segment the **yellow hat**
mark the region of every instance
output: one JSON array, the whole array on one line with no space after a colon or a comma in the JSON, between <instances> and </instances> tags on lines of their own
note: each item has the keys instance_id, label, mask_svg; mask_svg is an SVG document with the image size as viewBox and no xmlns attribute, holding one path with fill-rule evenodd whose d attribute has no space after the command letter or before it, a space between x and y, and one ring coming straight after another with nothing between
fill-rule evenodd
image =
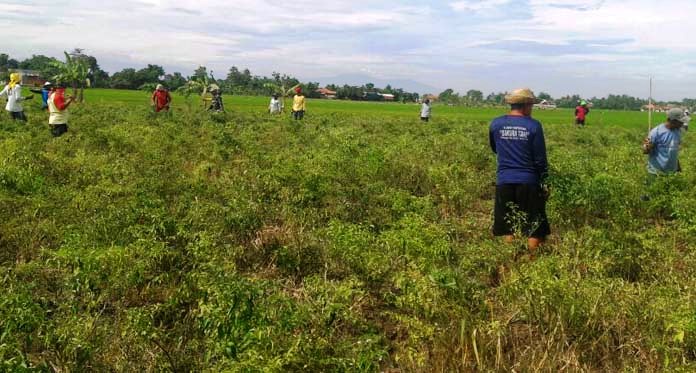
<instances>
[{"instance_id":1,"label":"yellow hat","mask_svg":"<svg viewBox=\"0 0 696 373\"><path fill-rule=\"evenodd\" d=\"M21 83L21 75L18 73L11 73L10 76L10 80L9 84L11 88L14 88L14 86Z\"/></svg>"},{"instance_id":2,"label":"yellow hat","mask_svg":"<svg viewBox=\"0 0 696 373\"><path fill-rule=\"evenodd\" d=\"M539 101L534 94L529 88L519 88L521 89L516 89L511 92L505 96L506 103L511 104L535 104L539 102Z\"/></svg>"}]
</instances>

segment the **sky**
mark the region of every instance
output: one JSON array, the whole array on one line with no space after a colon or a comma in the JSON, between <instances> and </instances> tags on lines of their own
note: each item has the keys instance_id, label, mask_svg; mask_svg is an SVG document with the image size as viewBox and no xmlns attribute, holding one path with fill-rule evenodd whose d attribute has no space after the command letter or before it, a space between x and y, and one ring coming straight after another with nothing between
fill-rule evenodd
<instances>
[{"instance_id":1,"label":"sky","mask_svg":"<svg viewBox=\"0 0 696 373\"><path fill-rule=\"evenodd\" d=\"M118 0L0 0L1 51L19 59L38 54L60 57L63 51L79 47L97 58L103 69L112 73L126 67L142 68L149 63L163 65L168 72L179 71L188 76L199 65L207 66L219 78L225 76L230 67L248 68L256 75L269 75L274 71L290 74L304 80L325 83L344 83L334 79L366 79L418 87L421 93L438 93L448 87L463 93L470 89L500 92L524 86L556 96L578 93L585 97L625 94L648 97L650 76L654 77L654 97L661 100L679 100L685 97L695 97L696 75L696 0L443 0L439 1L297 0Z\"/></svg>"}]
</instances>

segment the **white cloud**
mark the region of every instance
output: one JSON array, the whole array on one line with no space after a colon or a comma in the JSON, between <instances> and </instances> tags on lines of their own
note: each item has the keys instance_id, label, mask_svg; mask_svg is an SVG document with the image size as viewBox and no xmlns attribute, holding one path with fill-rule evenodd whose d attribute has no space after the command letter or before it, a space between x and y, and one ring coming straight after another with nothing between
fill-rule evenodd
<instances>
[{"instance_id":1,"label":"white cloud","mask_svg":"<svg viewBox=\"0 0 696 373\"><path fill-rule=\"evenodd\" d=\"M140 67L151 62L189 74L197 65L205 65L217 72L227 70L230 66L249 67L254 73L263 74L278 71L308 78L366 71L377 78L408 78L439 86L467 89L476 84L498 90L507 89L508 82L495 72L505 68L539 69L565 77L547 83L573 91L566 81L578 77L585 79L593 74L601 79L613 76L623 79L662 71L665 80L683 80L696 69L696 45L691 40L696 32L696 22L691 22L696 6L694 0L633 0L629 2L621 0L462 0L427 3L405 0L394 3L370 0L295 0L291 2L272 0L148 0L94 1L4 0L0 6L4 51L21 58L34 54L60 55L63 50L80 47L99 58L100 63L112 72L127 66ZM615 92L621 92L625 86L617 85Z\"/></svg>"}]
</instances>

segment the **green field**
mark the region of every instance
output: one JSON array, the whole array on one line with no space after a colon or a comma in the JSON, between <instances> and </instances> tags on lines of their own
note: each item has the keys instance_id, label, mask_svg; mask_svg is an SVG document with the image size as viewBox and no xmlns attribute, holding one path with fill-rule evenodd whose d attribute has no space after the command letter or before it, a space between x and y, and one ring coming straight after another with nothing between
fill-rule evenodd
<instances>
[{"instance_id":1,"label":"green field","mask_svg":"<svg viewBox=\"0 0 696 373\"><path fill-rule=\"evenodd\" d=\"M370 116L375 115L383 115L418 118L419 113L419 106L413 103L407 104L320 100L314 100L308 99L308 113L325 114L349 112L353 114ZM648 117L647 113L624 111L597 110L590 116L588 123L610 128L619 126L629 128L644 128L647 132ZM493 118L505 113L505 108L468 108L435 104L433 111L434 118L488 122ZM96 89L86 91L86 99L90 102L112 104L126 104L130 106L147 106L149 101L150 93L134 91ZM259 113L267 110L269 98L261 97L224 95L223 97L227 111L245 113ZM573 109L558 109L556 110L539 110L534 115L542 122L556 125L574 123ZM175 94L173 98L175 107L178 106L177 111L189 109L188 104L195 108L200 103L192 97L188 99ZM664 120L665 114L655 113L655 121ZM292 99L288 98L286 104L289 108Z\"/></svg>"},{"instance_id":2,"label":"green field","mask_svg":"<svg viewBox=\"0 0 696 373\"><path fill-rule=\"evenodd\" d=\"M549 213L554 233L535 262L523 258L524 238L509 246L490 235L496 159L488 147L487 122L505 110L434 106L432 123L420 124L417 105L309 100L307 120L300 122L265 114L267 98L226 96L227 114L202 113L196 101L177 96L172 116L154 116L149 109L147 92L87 90L85 103L73 108L69 134L54 140L36 101L27 106L28 124L0 121L0 371L152 371L387 372L550 371L696 371L696 155L688 133L680 156L684 173L657 181L649 191L645 186L645 159L639 148L647 126L646 113L592 111L587 129L574 129L571 110L534 113L544 124L551 168Z\"/></svg>"}]
</instances>

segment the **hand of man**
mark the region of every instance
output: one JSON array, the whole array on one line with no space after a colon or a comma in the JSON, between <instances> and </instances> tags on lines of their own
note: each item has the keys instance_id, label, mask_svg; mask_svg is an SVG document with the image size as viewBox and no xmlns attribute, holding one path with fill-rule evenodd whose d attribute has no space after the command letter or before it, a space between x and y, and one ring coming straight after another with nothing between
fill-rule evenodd
<instances>
[{"instance_id":1,"label":"hand of man","mask_svg":"<svg viewBox=\"0 0 696 373\"><path fill-rule=\"evenodd\" d=\"M542 197L547 201L549 200L551 193L550 189L548 185L542 185L541 189Z\"/></svg>"},{"instance_id":2,"label":"hand of man","mask_svg":"<svg viewBox=\"0 0 696 373\"><path fill-rule=\"evenodd\" d=\"M643 152L644 154L648 154L653 150L654 146L649 137L646 137L643 142L642 146Z\"/></svg>"},{"instance_id":3,"label":"hand of man","mask_svg":"<svg viewBox=\"0 0 696 373\"><path fill-rule=\"evenodd\" d=\"M33 95L29 95L24 98L24 100L29 100L33 99L34 95L32 94Z\"/></svg>"}]
</instances>

